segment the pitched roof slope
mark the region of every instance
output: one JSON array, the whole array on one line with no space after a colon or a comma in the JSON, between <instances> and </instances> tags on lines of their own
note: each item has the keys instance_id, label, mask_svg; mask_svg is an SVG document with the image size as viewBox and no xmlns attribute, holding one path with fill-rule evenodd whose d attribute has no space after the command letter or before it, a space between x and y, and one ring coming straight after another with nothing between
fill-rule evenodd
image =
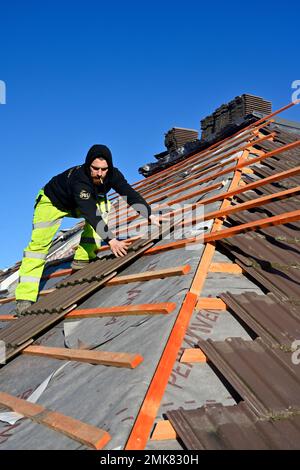
<instances>
[{"instance_id":1,"label":"pitched roof slope","mask_svg":"<svg viewBox=\"0 0 300 470\"><path fill-rule=\"evenodd\" d=\"M256 333L238 322L228 311L218 309L212 312L201 307L203 296L214 299L228 284L231 295L247 291L263 294L258 285L241 274L239 279L213 272L207 275L215 259L229 259L215 251L215 240L220 238L233 241L249 235L235 235L236 216L241 212L230 213L239 200L230 205L232 194L246 193L246 185L261 181L259 174L249 172L255 161L259 172L264 162L284 161L286 154L281 151L286 144L292 153L294 141L282 143L280 131L262 119L257 124L234 135L135 185L148 201L161 210L175 212L175 226L173 231L133 258L128 254L128 263L111 272L115 275L84 295L74 311L69 312L60 304L63 319L58 318L49 330L31 331L33 344L48 347L91 350L103 353L124 353L142 356L143 361L133 368L83 362L58 359L55 354L29 356L27 340L13 343L19 352L0 370L0 390L13 396L25 399L42 384L46 387L37 402L48 410L55 410L63 416L61 427L39 421L32 412L31 418L0 426L0 449L83 449L90 443L72 431L64 432L69 417L109 434L109 440L101 443L108 449L119 448L136 449L151 445L148 440L156 418L163 417L165 412L183 401L190 407L198 407L210 399L232 405L238 397L239 390L228 387L228 378L219 379L207 363L182 365L178 361L181 345L188 344L192 348L203 335L209 336L212 330L208 325L215 324L216 339L224 339L233 332L248 340ZM118 223L111 228L120 236L133 236L142 222L118 197L112 196L112 201L118 208ZM47 266L42 290L52 289L67 278L69 271L58 272L69 266L67 261L61 266ZM0 314L7 320L1 323L3 339L16 320L11 319L14 303L7 298L0 302ZM283 223L277 214L290 213L288 220L295 220L294 207L275 202L277 219L267 223ZM76 231L58 249L56 255L64 257L79 235ZM255 211L254 224L246 229L259 236L257 220L272 218ZM291 237L295 222L284 226L285 236ZM207 386L202 398L195 384ZM91 269L89 282L97 283L96 273ZM277 177L283 167L277 168L270 174ZM103 247L98 255L105 256L107 252ZM166 446L180 445L169 440ZM185 209L183 224L181 211L183 204ZM109 258L96 263L110 263ZM56 300L56 291L49 294ZM171 387L172 403L168 402ZM263 144L272 146L264 151ZM283 201L289 200L290 196L285 195ZM287 167L295 170L295 164ZM263 228L266 232L275 228ZM228 219L223 223L225 212ZM297 150L293 150L296 159Z\"/></svg>"}]
</instances>

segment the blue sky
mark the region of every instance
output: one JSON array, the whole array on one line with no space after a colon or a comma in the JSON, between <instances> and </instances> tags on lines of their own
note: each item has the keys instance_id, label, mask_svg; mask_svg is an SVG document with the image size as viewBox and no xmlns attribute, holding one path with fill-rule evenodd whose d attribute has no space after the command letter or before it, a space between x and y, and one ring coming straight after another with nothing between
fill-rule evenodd
<instances>
[{"instance_id":1,"label":"blue sky","mask_svg":"<svg viewBox=\"0 0 300 470\"><path fill-rule=\"evenodd\" d=\"M89 147L95 143L105 143L111 148L115 163L132 183L142 178L136 170L145 162L154 161L153 154L164 150L164 132L174 126L199 129L201 119L239 94L251 93L272 101L274 110L291 101L293 80L300 80L299 61L299 20L300 6L293 2L280 3L252 1L250 5L239 2L211 2L166 0L124 1L81 0L23 1L5 0L0 3L0 78L6 85L6 105L0 105L1 205L0 268L8 267L19 260L30 235L33 201L37 192L53 175L82 162ZM299 121L299 104L281 116ZM74 222L69 220L66 226L71 226Z\"/></svg>"}]
</instances>

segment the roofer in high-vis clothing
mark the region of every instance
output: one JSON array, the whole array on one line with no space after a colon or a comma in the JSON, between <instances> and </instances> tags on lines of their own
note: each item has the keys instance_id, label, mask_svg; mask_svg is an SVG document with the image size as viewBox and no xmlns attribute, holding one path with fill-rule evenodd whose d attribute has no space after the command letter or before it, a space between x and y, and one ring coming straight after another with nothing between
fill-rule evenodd
<instances>
[{"instance_id":1,"label":"roofer in high-vis clothing","mask_svg":"<svg viewBox=\"0 0 300 470\"><path fill-rule=\"evenodd\" d=\"M151 208L138 192L133 189L128 183L121 172L113 165L111 151L104 145L93 145L89 150L84 164L80 166L75 166L52 178L38 194L34 205L33 227L30 244L26 247L19 273L19 283L16 289L16 313L18 317L36 301L39 290L39 285L46 259L52 240L64 217L84 217L85 225L71 267L75 269L80 269L96 258L101 241L106 242L116 257L126 256L130 242L126 240L118 240L110 230L107 225L110 204L107 198L107 193L112 189L126 198L128 204L134 208L143 216L156 225L161 224L161 218L151 213Z\"/></svg>"}]
</instances>

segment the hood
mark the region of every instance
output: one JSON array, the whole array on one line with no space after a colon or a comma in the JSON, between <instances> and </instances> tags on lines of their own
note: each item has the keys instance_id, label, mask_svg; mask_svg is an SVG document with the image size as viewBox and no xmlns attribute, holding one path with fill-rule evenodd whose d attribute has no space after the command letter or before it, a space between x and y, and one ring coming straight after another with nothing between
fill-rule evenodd
<instances>
[{"instance_id":1,"label":"hood","mask_svg":"<svg viewBox=\"0 0 300 470\"><path fill-rule=\"evenodd\" d=\"M108 165L109 170L107 176L108 176L113 173L113 168L112 155L110 150L107 146L99 144L94 144L89 150L87 154L84 166L87 173L88 174L90 173L89 168L92 162L97 158L101 158L105 159Z\"/></svg>"}]
</instances>

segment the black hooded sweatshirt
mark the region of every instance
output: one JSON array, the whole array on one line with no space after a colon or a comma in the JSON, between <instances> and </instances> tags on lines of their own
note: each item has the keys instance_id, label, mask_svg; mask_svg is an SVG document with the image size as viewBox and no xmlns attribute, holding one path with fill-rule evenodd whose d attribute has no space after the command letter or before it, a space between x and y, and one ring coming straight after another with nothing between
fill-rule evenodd
<instances>
[{"instance_id":1,"label":"black hooded sweatshirt","mask_svg":"<svg viewBox=\"0 0 300 470\"><path fill-rule=\"evenodd\" d=\"M118 169L113 166L112 155L108 147L104 145L93 145L89 150L84 164L79 166L73 167L54 177L45 185L44 190L45 194L58 209L65 211L73 211L78 208L82 216L96 231L105 242L109 242L114 236L102 218L96 204L99 197L106 197L107 193L112 189L121 195L127 197L128 204L134 208L138 213L147 218L151 215L151 208L139 193L132 188ZM108 171L103 184L98 185L94 185L90 173L90 165L98 157L105 159L108 166Z\"/></svg>"}]
</instances>

